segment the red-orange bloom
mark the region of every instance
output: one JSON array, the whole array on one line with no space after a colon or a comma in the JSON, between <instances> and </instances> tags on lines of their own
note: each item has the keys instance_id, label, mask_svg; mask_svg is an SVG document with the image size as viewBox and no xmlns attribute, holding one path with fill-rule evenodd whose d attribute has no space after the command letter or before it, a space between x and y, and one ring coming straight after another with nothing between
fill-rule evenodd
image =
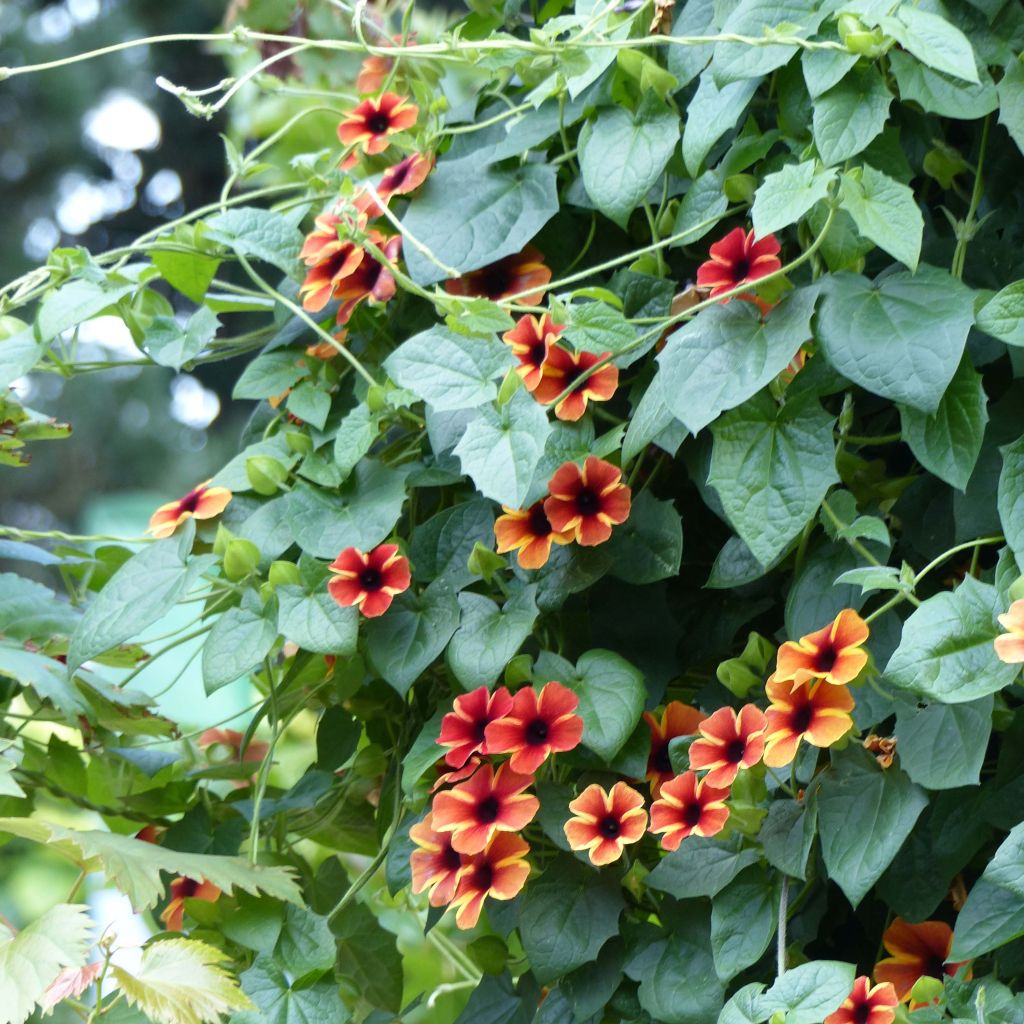
<instances>
[{"instance_id":1,"label":"red-orange bloom","mask_svg":"<svg viewBox=\"0 0 1024 1024\"><path fill-rule=\"evenodd\" d=\"M483 762L483 757L478 754L472 754L467 761L461 768L446 770L448 762L442 761L438 762L435 768L439 773L431 788L431 792L435 792L439 789L450 786L469 778L476 772Z\"/></svg>"},{"instance_id":2,"label":"red-orange bloom","mask_svg":"<svg viewBox=\"0 0 1024 1024\"><path fill-rule=\"evenodd\" d=\"M575 712L579 702L575 693L560 683L552 681L545 684L539 695L532 687L521 688L514 696L512 709L502 718L486 726L486 741L490 753L512 753L509 763L512 770L524 774L533 774L551 753L570 751L579 744L583 731L583 721Z\"/></svg>"},{"instance_id":3,"label":"red-orange bloom","mask_svg":"<svg viewBox=\"0 0 1024 1024\"><path fill-rule=\"evenodd\" d=\"M619 376L618 368L609 362L584 379L576 383L586 372L612 354L608 351L600 355L585 351L574 354L556 345L551 347L542 370L542 376L533 391L534 397L543 404L551 404L568 388L572 388L568 395L555 405L555 416L563 421L576 422L585 414L588 400L605 401L611 398L617 388Z\"/></svg>"},{"instance_id":4,"label":"red-orange bloom","mask_svg":"<svg viewBox=\"0 0 1024 1024\"><path fill-rule=\"evenodd\" d=\"M400 555L398 545L383 543L367 554L352 546L342 552L327 568L337 575L328 582L328 590L332 598L341 606L356 606L368 618L378 617L387 611L396 595L408 589L411 579L408 560Z\"/></svg>"},{"instance_id":5,"label":"red-orange bloom","mask_svg":"<svg viewBox=\"0 0 1024 1024\"><path fill-rule=\"evenodd\" d=\"M411 193L425 181L433 166L433 159L428 155L413 153L386 170L376 188L378 195L383 199L387 199L394 195L403 195Z\"/></svg>"},{"instance_id":6,"label":"red-orange bloom","mask_svg":"<svg viewBox=\"0 0 1024 1024\"><path fill-rule=\"evenodd\" d=\"M468 859L462 870L452 905L457 907L456 924L460 929L469 929L477 924L484 901L488 896L500 900L511 900L523 889L531 868L524 858L529 851L529 845L518 836L508 833L498 833L490 841L483 851Z\"/></svg>"},{"instance_id":7,"label":"red-orange bloom","mask_svg":"<svg viewBox=\"0 0 1024 1024\"><path fill-rule=\"evenodd\" d=\"M387 56L371 55L362 60L356 82L356 89L362 95L378 92L389 74L393 65L393 59Z\"/></svg>"},{"instance_id":8,"label":"red-orange bloom","mask_svg":"<svg viewBox=\"0 0 1024 1024\"><path fill-rule=\"evenodd\" d=\"M490 753L485 731L488 725L508 714L513 706L513 700L507 689L503 686L490 693L485 685L456 697L453 703L453 711L443 716L438 744L450 748L445 755L446 764L457 769L465 765L472 755Z\"/></svg>"},{"instance_id":9,"label":"red-orange bloom","mask_svg":"<svg viewBox=\"0 0 1024 1024\"><path fill-rule=\"evenodd\" d=\"M572 462L566 462L556 471L549 482L549 497L544 500L544 511L553 529L558 532L572 531L577 542L584 546L595 546L609 539L613 526L623 523L629 517L631 501L631 489L621 482L621 470L605 461L589 455L582 469Z\"/></svg>"},{"instance_id":10,"label":"red-orange bloom","mask_svg":"<svg viewBox=\"0 0 1024 1024\"><path fill-rule=\"evenodd\" d=\"M164 924L167 931L182 932L186 898L214 902L219 898L221 891L218 887L207 881L198 882L188 877L179 877L171 882L170 891L171 899L160 915L160 919Z\"/></svg>"},{"instance_id":11,"label":"red-orange bloom","mask_svg":"<svg viewBox=\"0 0 1024 1024\"><path fill-rule=\"evenodd\" d=\"M388 265L366 252L357 267L343 279L337 283L333 294L342 304L336 315L336 322L340 325L347 323L358 304L364 300L377 304L384 304L396 294L396 283ZM401 251L401 235L389 237L371 228L366 239L379 250L389 263L396 263Z\"/></svg>"},{"instance_id":12,"label":"red-orange bloom","mask_svg":"<svg viewBox=\"0 0 1024 1024\"><path fill-rule=\"evenodd\" d=\"M496 262L444 282L445 291L453 295L489 298L493 301L516 296L525 304L535 306L540 304L544 296L544 288L551 279L553 272L543 263L544 255L532 245L527 245L520 253L504 257Z\"/></svg>"},{"instance_id":13,"label":"red-orange bloom","mask_svg":"<svg viewBox=\"0 0 1024 1024\"><path fill-rule=\"evenodd\" d=\"M453 833L452 844L460 853L472 854L481 853L496 832L519 832L532 820L539 808L539 800L525 791L533 781L532 777L516 774L506 762L495 773L491 765L485 764L467 781L449 790L436 794L433 803L433 828Z\"/></svg>"},{"instance_id":14,"label":"red-orange bloom","mask_svg":"<svg viewBox=\"0 0 1024 1024\"><path fill-rule=\"evenodd\" d=\"M900 1002L909 1000L911 989L921 977L930 977L942 981L945 975L954 976L966 961L946 964L953 942L953 931L949 925L940 921L927 921L917 924L911 924L897 916L883 935L883 945L890 956L876 963L874 974L876 981L891 983Z\"/></svg>"},{"instance_id":15,"label":"red-orange bloom","mask_svg":"<svg viewBox=\"0 0 1024 1024\"><path fill-rule=\"evenodd\" d=\"M513 329L502 335L502 340L511 346L512 352L520 364L516 368L516 373L522 380L527 390L533 393L541 381L549 352L564 329L564 325L555 324L549 314L545 314L539 319L527 313L519 319Z\"/></svg>"},{"instance_id":16,"label":"red-orange bloom","mask_svg":"<svg viewBox=\"0 0 1024 1024\"><path fill-rule=\"evenodd\" d=\"M620 858L626 844L636 843L645 833L648 819L643 796L624 782L617 782L609 792L597 784L590 785L568 805L573 815L564 825L564 832L571 848L577 851L587 850L592 863L599 866L609 864Z\"/></svg>"},{"instance_id":17,"label":"red-orange bloom","mask_svg":"<svg viewBox=\"0 0 1024 1024\"><path fill-rule=\"evenodd\" d=\"M544 501L540 500L525 510L516 510L503 506L504 514L497 519L494 525L498 554L516 551L519 564L525 569L537 569L543 566L549 558L552 544L565 545L572 541L575 534L571 531L554 531L544 509Z\"/></svg>"},{"instance_id":18,"label":"red-orange bloom","mask_svg":"<svg viewBox=\"0 0 1024 1024\"><path fill-rule=\"evenodd\" d=\"M832 623L813 633L805 635L798 641L787 641L779 648L775 678L781 681L791 680L798 684L821 678L831 684L841 685L853 681L868 662L868 653L860 648L869 637L869 627L854 609L843 609Z\"/></svg>"},{"instance_id":19,"label":"red-orange bloom","mask_svg":"<svg viewBox=\"0 0 1024 1024\"><path fill-rule=\"evenodd\" d=\"M805 685L779 680L774 675L766 682L766 691L770 704L766 712L764 763L770 767L780 767L790 763L796 755L801 740L822 748L830 746L839 740L852 726L851 712L856 704L847 686L832 686L821 680Z\"/></svg>"},{"instance_id":20,"label":"red-orange bloom","mask_svg":"<svg viewBox=\"0 0 1024 1024\"><path fill-rule=\"evenodd\" d=\"M224 487L210 487L211 480L206 480L180 499L160 506L150 518L147 532L152 534L155 538L164 538L173 534L177 527L190 518L201 520L210 519L220 514L232 499L232 492Z\"/></svg>"},{"instance_id":21,"label":"red-orange bloom","mask_svg":"<svg viewBox=\"0 0 1024 1024\"><path fill-rule=\"evenodd\" d=\"M417 893L428 891L430 905L443 906L451 902L454 896L459 874L465 860L451 845L451 833L443 833L433 830L432 816L429 812L422 821L410 827L409 836L419 848L410 855L412 878L412 892Z\"/></svg>"},{"instance_id":22,"label":"red-orange bloom","mask_svg":"<svg viewBox=\"0 0 1024 1024\"><path fill-rule=\"evenodd\" d=\"M697 285L701 288L711 288L709 297L713 298L746 283L752 283L780 269L781 261L777 258L781 247L773 234L756 241L752 230L748 233L738 226L718 242L711 245L709 251L710 259L702 264L697 270Z\"/></svg>"},{"instance_id":23,"label":"red-orange bloom","mask_svg":"<svg viewBox=\"0 0 1024 1024\"><path fill-rule=\"evenodd\" d=\"M662 833L661 842L665 850L675 851L683 840L691 835L710 837L721 831L731 813L725 802L730 792L728 788L718 788L708 785L707 779L699 779L694 771L688 771L662 784L659 797L651 806L651 833Z\"/></svg>"},{"instance_id":24,"label":"red-orange bloom","mask_svg":"<svg viewBox=\"0 0 1024 1024\"><path fill-rule=\"evenodd\" d=\"M314 231L307 236L300 252L300 257L309 269L299 291L303 307L313 313L323 309L332 298L337 287L357 268L364 258L363 249L349 240L339 239L338 227L342 225L362 228L365 224L365 218L355 225L334 213L326 213L316 218Z\"/></svg>"},{"instance_id":25,"label":"red-orange bloom","mask_svg":"<svg viewBox=\"0 0 1024 1024\"><path fill-rule=\"evenodd\" d=\"M676 776L671 764L669 746L672 739L696 734L706 716L697 709L677 701L671 701L666 706L659 721L651 712L645 712L644 717L649 726L651 735L651 746L647 767L646 778L650 781L652 795L657 796L662 785Z\"/></svg>"},{"instance_id":26,"label":"red-orange bloom","mask_svg":"<svg viewBox=\"0 0 1024 1024\"><path fill-rule=\"evenodd\" d=\"M747 703L738 713L728 706L720 709L698 726L701 737L690 746L689 757L691 770L709 770L704 780L713 787L730 787L741 768L749 768L761 760L764 749L765 715L755 706Z\"/></svg>"},{"instance_id":27,"label":"red-orange bloom","mask_svg":"<svg viewBox=\"0 0 1024 1024\"><path fill-rule=\"evenodd\" d=\"M365 100L347 114L338 127L338 137L342 144L348 146L360 146L367 155L379 154L389 146L389 137L413 126L418 116L418 107L407 99L387 91L379 97Z\"/></svg>"},{"instance_id":28,"label":"red-orange bloom","mask_svg":"<svg viewBox=\"0 0 1024 1024\"><path fill-rule=\"evenodd\" d=\"M1024 598L1013 602L1007 612L998 616L998 621L1008 632L997 637L994 642L996 652L999 659L1005 663L1013 664L1024 663Z\"/></svg>"},{"instance_id":29,"label":"red-orange bloom","mask_svg":"<svg viewBox=\"0 0 1024 1024\"><path fill-rule=\"evenodd\" d=\"M891 983L882 983L871 987L870 979L866 976L860 976L855 980L853 989L838 1009L825 1018L824 1024L892 1024L895 1019L895 1009L899 1003Z\"/></svg>"}]
</instances>

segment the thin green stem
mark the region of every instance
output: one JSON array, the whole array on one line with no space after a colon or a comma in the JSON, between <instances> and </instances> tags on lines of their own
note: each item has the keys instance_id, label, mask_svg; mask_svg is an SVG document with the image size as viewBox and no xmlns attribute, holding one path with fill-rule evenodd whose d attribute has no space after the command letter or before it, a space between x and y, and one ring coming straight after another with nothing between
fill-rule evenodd
<instances>
[{"instance_id":1,"label":"thin green stem","mask_svg":"<svg viewBox=\"0 0 1024 1024\"><path fill-rule=\"evenodd\" d=\"M914 578L915 589L924 578L936 568L955 554L971 548L1004 543L1006 538L1002 535L993 535L993 536L977 539L959 544L943 552L926 565Z\"/></svg>"},{"instance_id":2,"label":"thin green stem","mask_svg":"<svg viewBox=\"0 0 1024 1024\"><path fill-rule=\"evenodd\" d=\"M867 625L879 618L888 611L907 600L908 598L905 593L899 592L892 597L867 616L864 621Z\"/></svg>"},{"instance_id":3,"label":"thin green stem","mask_svg":"<svg viewBox=\"0 0 1024 1024\"><path fill-rule=\"evenodd\" d=\"M966 256L966 251L974 230L974 221L983 191L983 171L990 126L991 115L986 115L983 121L982 131L973 189L967 213L958 231L957 243L952 260L951 273L958 278L962 278Z\"/></svg>"},{"instance_id":4,"label":"thin green stem","mask_svg":"<svg viewBox=\"0 0 1024 1024\"><path fill-rule=\"evenodd\" d=\"M249 842L249 860L254 866L258 862L260 832L261 810L269 780L269 776L277 743L281 733L277 710L277 691L273 667L268 658L264 658L264 666L270 690L269 695L270 711L271 739L258 771L253 803Z\"/></svg>"}]
</instances>

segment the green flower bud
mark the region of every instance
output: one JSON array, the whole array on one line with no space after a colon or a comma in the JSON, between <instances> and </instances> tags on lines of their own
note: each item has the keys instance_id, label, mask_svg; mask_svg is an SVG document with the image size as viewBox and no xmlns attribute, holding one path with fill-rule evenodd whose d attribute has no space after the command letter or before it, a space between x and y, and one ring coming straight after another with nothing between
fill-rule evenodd
<instances>
[{"instance_id":1,"label":"green flower bud","mask_svg":"<svg viewBox=\"0 0 1024 1024\"><path fill-rule=\"evenodd\" d=\"M313 450L313 441L306 433L299 431L287 431L285 434L285 440L290 450L299 454L304 455L310 454Z\"/></svg>"},{"instance_id":2,"label":"green flower bud","mask_svg":"<svg viewBox=\"0 0 1024 1024\"><path fill-rule=\"evenodd\" d=\"M368 408L372 412L380 412L385 410L388 406L386 389L382 385L374 384L368 390L366 400Z\"/></svg>"},{"instance_id":3,"label":"green flower bud","mask_svg":"<svg viewBox=\"0 0 1024 1024\"><path fill-rule=\"evenodd\" d=\"M292 562L278 560L271 563L268 573L268 580L273 586L292 585L301 585L301 577L298 567Z\"/></svg>"},{"instance_id":4,"label":"green flower bud","mask_svg":"<svg viewBox=\"0 0 1024 1024\"><path fill-rule=\"evenodd\" d=\"M723 190L729 202L743 203L752 201L757 187L757 178L750 174L737 174L729 177L724 182Z\"/></svg>"},{"instance_id":5,"label":"green flower bud","mask_svg":"<svg viewBox=\"0 0 1024 1024\"><path fill-rule=\"evenodd\" d=\"M275 495L279 489L279 485L287 479L288 472L285 466L277 460L268 456L252 456L246 460L246 472L249 483L253 490L260 495L268 496Z\"/></svg>"},{"instance_id":6,"label":"green flower bud","mask_svg":"<svg viewBox=\"0 0 1024 1024\"><path fill-rule=\"evenodd\" d=\"M259 548L251 541L241 538L235 538L228 543L223 558L223 567L226 578L234 582L243 579L255 571L259 563L260 557Z\"/></svg>"}]
</instances>

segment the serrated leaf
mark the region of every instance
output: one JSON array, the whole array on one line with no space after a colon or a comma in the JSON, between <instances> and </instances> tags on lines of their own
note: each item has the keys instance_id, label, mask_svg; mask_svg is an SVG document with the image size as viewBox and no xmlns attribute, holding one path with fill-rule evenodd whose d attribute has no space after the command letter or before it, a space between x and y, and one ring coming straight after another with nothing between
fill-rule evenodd
<instances>
[{"instance_id":1,"label":"serrated leaf","mask_svg":"<svg viewBox=\"0 0 1024 1024\"><path fill-rule=\"evenodd\" d=\"M860 170L859 176L843 174L840 192L841 204L851 215L859 233L905 264L911 271L916 270L920 254L924 222L912 189L866 164Z\"/></svg>"},{"instance_id":2,"label":"serrated leaf","mask_svg":"<svg viewBox=\"0 0 1024 1024\"><path fill-rule=\"evenodd\" d=\"M780 170L765 177L755 196L751 214L755 235L760 238L798 221L818 202L828 196L830 183L835 179L836 171L820 168L816 161L812 160L797 164L788 164Z\"/></svg>"}]
</instances>

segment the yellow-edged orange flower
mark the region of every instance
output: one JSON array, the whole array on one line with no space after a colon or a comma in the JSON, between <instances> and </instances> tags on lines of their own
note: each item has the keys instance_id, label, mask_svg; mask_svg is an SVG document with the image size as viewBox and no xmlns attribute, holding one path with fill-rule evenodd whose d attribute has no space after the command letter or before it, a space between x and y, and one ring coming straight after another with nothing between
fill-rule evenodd
<instances>
[{"instance_id":1,"label":"yellow-edged orange flower","mask_svg":"<svg viewBox=\"0 0 1024 1024\"><path fill-rule=\"evenodd\" d=\"M830 747L849 731L853 724L851 715L855 702L847 686L832 686L823 680L817 680L805 685L779 680L773 675L766 683L766 691L770 704L765 714L766 719L764 761L769 767L780 767L791 763L796 755L801 739L820 748Z\"/></svg>"},{"instance_id":2,"label":"yellow-edged orange flower","mask_svg":"<svg viewBox=\"0 0 1024 1024\"><path fill-rule=\"evenodd\" d=\"M207 480L199 485L179 500L167 503L159 507L150 518L147 532L158 538L165 538L173 534L177 527L190 518L201 520L209 519L221 514L232 498L232 492L224 487L210 487L211 481Z\"/></svg>"},{"instance_id":3,"label":"yellow-edged orange flower","mask_svg":"<svg viewBox=\"0 0 1024 1024\"><path fill-rule=\"evenodd\" d=\"M439 774L431 788L431 792L435 792L439 789L451 786L471 777L485 761L481 754L472 754L463 766L459 768L449 769L446 761L442 760L435 767Z\"/></svg>"},{"instance_id":4,"label":"yellow-edged orange flower","mask_svg":"<svg viewBox=\"0 0 1024 1024\"><path fill-rule=\"evenodd\" d=\"M761 760L764 749L765 716L754 704L746 704L737 712L728 707L721 708L699 725L700 738L691 744L689 754L690 768L696 770L708 770L706 780L710 786L721 788L731 786L740 769L750 768Z\"/></svg>"},{"instance_id":5,"label":"yellow-edged orange flower","mask_svg":"<svg viewBox=\"0 0 1024 1024\"><path fill-rule=\"evenodd\" d=\"M1013 664L1024 663L1024 599L1020 599L1013 602L1007 612L998 616L998 621L1008 632L997 637L994 642L996 652L999 659L1005 663Z\"/></svg>"},{"instance_id":6,"label":"yellow-edged orange flower","mask_svg":"<svg viewBox=\"0 0 1024 1024\"><path fill-rule=\"evenodd\" d=\"M328 590L332 598L342 607L355 606L368 618L378 617L386 612L396 595L408 589L411 579L408 560L399 554L398 545L382 543L367 554L352 546L341 553L327 568L336 575L328 582Z\"/></svg>"},{"instance_id":7,"label":"yellow-edged orange flower","mask_svg":"<svg viewBox=\"0 0 1024 1024\"><path fill-rule=\"evenodd\" d=\"M306 276L298 292L304 309L316 313L324 308L332 298L337 287L357 268L364 258L364 250L350 240L342 240L339 236L339 227L351 226L361 230L365 225L365 217L355 224L333 213L326 213L316 218L314 229L305 239L300 256L308 268Z\"/></svg>"},{"instance_id":8,"label":"yellow-edged orange flower","mask_svg":"<svg viewBox=\"0 0 1024 1024\"><path fill-rule=\"evenodd\" d=\"M468 929L476 926L485 899L489 897L500 900L511 900L523 889L531 868L524 858L529 851L529 845L519 836L505 832L498 832L481 852L468 858L461 872L452 905L457 908L456 923L459 928Z\"/></svg>"},{"instance_id":9,"label":"yellow-edged orange flower","mask_svg":"<svg viewBox=\"0 0 1024 1024\"><path fill-rule=\"evenodd\" d=\"M160 919L168 931L180 932L183 927L183 918L186 899L195 899L214 903L221 894L221 889L207 881L199 882L187 877L179 877L172 881L170 887L171 899L160 915Z\"/></svg>"},{"instance_id":10,"label":"yellow-edged orange flower","mask_svg":"<svg viewBox=\"0 0 1024 1024\"><path fill-rule=\"evenodd\" d=\"M645 832L648 819L642 794L623 782L617 782L609 792L597 784L590 785L568 805L573 815L564 825L564 832L571 848L576 851L587 851L591 862L600 867L621 858L625 845L637 842Z\"/></svg>"},{"instance_id":11,"label":"yellow-edged orange flower","mask_svg":"<svg viewBox=\"0 0 1024 1024\"><path fill-rule=\"evenodd\" d=\"M602 366L585 379L581 380L582 375L612 354L608 351L600 355L585 351L573 353L557 345L552 345L543 366L541 379L533 390L534 397L543 404L552 404L568 387L573 389L554 405L555 417L568 422L576 422L584 415L589 401L605 401L611 398L618 386L618 368L610 362Z\"/></svg>"},{"instance_id":12,"label":"yellow-edged orange flower","mask_svg":"<svg viewBox=\"0 0 1024 1024\"><path fill-rule=\"evenodd\" d=\"M395 195L405 195L411 193L425 181L434 166L432 156L414 152L386 170L376 188L378 194L384 201Z\"/></svg>"},{"instance_id":13,"label":"yellow-edged orange flower","mask_svg":"<svg viewBox=\"0 0 1024 1024\"><path fill-rule=\"evenodd\" d=\"M444 282L445 290L450 294L461 296L482 297L495 301L513 296L519 296L522 303L533 306L539 305L543 299L547 283L551 280L552 272L544 263L544 255L532 245L527 245L520 253L504 257L491 264Z\"/></svg>"},{"instance_id":14,"label":"yellow-edged orange flower","mask_svg":"<svg viewBox=\"0 0 1024 1024\"><path fill-rule=\"evenodd\" d=\"M853 988L840 1007L824 1019L824 1024L892 1024L895 1019L895 1011L899 1003L893 985L887 982L872 986L868 976L860 976L855 980Z\"/></svg>"},{"instance_id":15,"label":"yellow-edged orange flower","mask_svg":"<svg viewBox=\"0 0 1024 1024\"><path fill-rule=\"evenodd\" d=\"M589 455L582 469L572 462L563 463L548 482L549 497L544 500L544 510L553 530L560 533L572 531L577 542L583 546L594 546L609 540L613 526L624 523L630 514L631 494L630 488L621 482L621 471L610 463Z\"/></svg>"},{"instance_id":16,"label":"yellow-edged orange flower","mask_svg":"<svg viewBox=\"0 0 1024 1024\"><path fill-rule=\"evenodd\" d=\"M338 137L342 144L348 146L359 146L366 155L374 155L383 152L390 143L390 136L414 126L418 116L418 107L407 99L390 92L385 92L380 97L366 99L347 114L338 127Z\"/></svg>"},{"instance_id":17,"label":"yellow-edged orange flower","mask_svg":"<svg viewBox=\"0 0 1024 1024\"><path fill-rule=\"evenodd\" d=\"M432 805L433 827L439 831L453 832L452 844L459 853L476 854L481 852L497 832L520 832L535 816L540 806L536 797L524 791L533 783L532 777L515 773L506 762L495 772L490 764L483 764L469 780L436 795Z\"/></svg>"},{"instance_id":18,"label":"yellow-edged orange flower","mask_svg":"<svg viewBox=\"0 0 1024 1024\"><path fill-rule=\"evenodd\" d=\"M786 641L779 649L775 677L780 681L806 682L815 679L822 679L831 684L842 685L853 681L867 664L869 654L861 648L869 636L869 627L854 609L843 609L830 624L805 636L798 641Z\"/></svg>"},{"instance_id":19,"label":"yellow-edged orange flower","mask_svg":"<svg viewBox=\"0 0 1024 1024\"><path fill-rule=\"evenodd\" d=\"M551 681L544 685L539 695L532 687L524 687L514 694L511 710L502 717L486 726L486 743L491 754L511 753L509 764L513 771L526 775L534 774L551 753L571 751L579 744L583 731L583 720L576 712L579 702L575 693L559 682Z\"/></svg>"},{"instance_id":20,"label":"yellow-edged orange flower","mask_svg":"<svg viewBox=\"0 0 1024 1024\"><path fill-rule=\"evenodd\" d=\"M539 500L527 509L515 510L503 505L503 515L498 518L494 525L498 553L503 554L516 551L519 565L525 569L539 569L548 561L552 544L564 545L570 543L574 537L573 530L554 531L546 513L543 500Z\"/></svg>"},{"instance_id":21,"label":"yellow-edged orange flower","mask_svg":"<svg viewBox=\"0 0 1024 1024\"><path fill-rule=\"evenodd\" d=\"M445 755L445 763L456 769L461 769L474 754L487 754L491 752L486 737L486 729L489 724L505 716L512 710L513 701L508 689L502 685L490 693L485 685L459 696L453 701L453 711L443 715L438 744L450 748Z\"/></svg>"},{"instance_id":22,"label":"yellow-edged orange flower","mask_svg":"<svg viewBox=\"0 0 1024 1024\"><path fill-rule=\"evenodd\" d=\"M709 251L709 260L700 265L697 272L697 287L710 289L710 297L713 298L745 283L753 283L782 267L778 255L781 247L775 236L770 234L759 240L755 240L754 231L746 232L738 226L717 242L711 245Z\"/></svg>"},{"instance_id":23,"label":"yellow-edged orange flower","mask_svg":"<svg viewBox=\"0 0 1024 1024\"><path fill-rule=\"evenodd\" d=\"M671 701L666 706L659 721L651 712L645 712L644 717L650 729L651 737L651 746L647 767L646 777L650 782L652 795L657 796L661 786L676 776L671 764L669 746L672 739L696 734L706 716L697 709L678 701Z\"/></svg>"},{"instance_id":24,"label":"yellow-edged orange flower","mask_svg":"<svg viewBox=\"0 0 1024 1024\"><path fill-rule=\"evenodd\" d=\"M396 294L396 283L389 266L397 261L401 251L401 236L387 236L372 228L367 235L367 241L378 249L388 262L382 262L368 252L364 252L363 258L355 268L335 285L333 296L342 303L336 315L336 322L340 325L346 324L360 302L365 300L375 305L384 304Z\"/></svg>"},{"instance_id":25,"label":"yellow-edged orange flower","mask_svg":"<svg viewBox=\"0 0 1024 1024\"><path fill-rule=\"evenodd\" d=\"M423 820L410 827L409 835L418 848L410 856L412 879L412 891L416 894L427 890L431 906L444 906L452 901L464 859L451 845L451 833L436 832L433 827L432 816L429 812Z\"/></svg>"},{"instance_id":26,"label":"yellow-edged orange flower","mask_svg":"<svg viewBox=\"0 0 1024 1024\"><path fill-rule=\"evenodd\" d=\"M509 345L519 364L515 371L528 391L533 392L541 382L546 362L553 345L564 329L564 325L555 324L550 315L545 313L539 319L531 314L525 314L517 322L514 328L502 335L502 340Z\"/></svg>"},{"instance_id":27,"label":"yellow-edged orange flower","mask_svg":"<svg viewBox=\"0 0 1024 1024\"><path fill-rule=\"evenodd\" d=\"M725 802L731 791L727 788L717 788L707 784L707 779L699 779L694 771L688 771L669 780L661 786L659 798L653 802L650 813L652 833L661 834L661 843L666 850L675 851L684 839L691 835L709 837L721 832L731 812Z\"/></svg>"},{"instance_id":28,"label":"yellow-edged orange flower","mask_svg":"<svg viewBox=\"0 0 1024 1024\"><path fill-rule=\"evenodd\" d=\"M940 981L946 976L953 976L967 962L947 963L953 940L953 930L947 923L935 920L912 924L897 916L883 934L883 946L890 956L878 962L873 972L876 981L891 983L900 1002L909 1000L912 988L921 977L930 977Z\"/></svg>"}]
</instances>

